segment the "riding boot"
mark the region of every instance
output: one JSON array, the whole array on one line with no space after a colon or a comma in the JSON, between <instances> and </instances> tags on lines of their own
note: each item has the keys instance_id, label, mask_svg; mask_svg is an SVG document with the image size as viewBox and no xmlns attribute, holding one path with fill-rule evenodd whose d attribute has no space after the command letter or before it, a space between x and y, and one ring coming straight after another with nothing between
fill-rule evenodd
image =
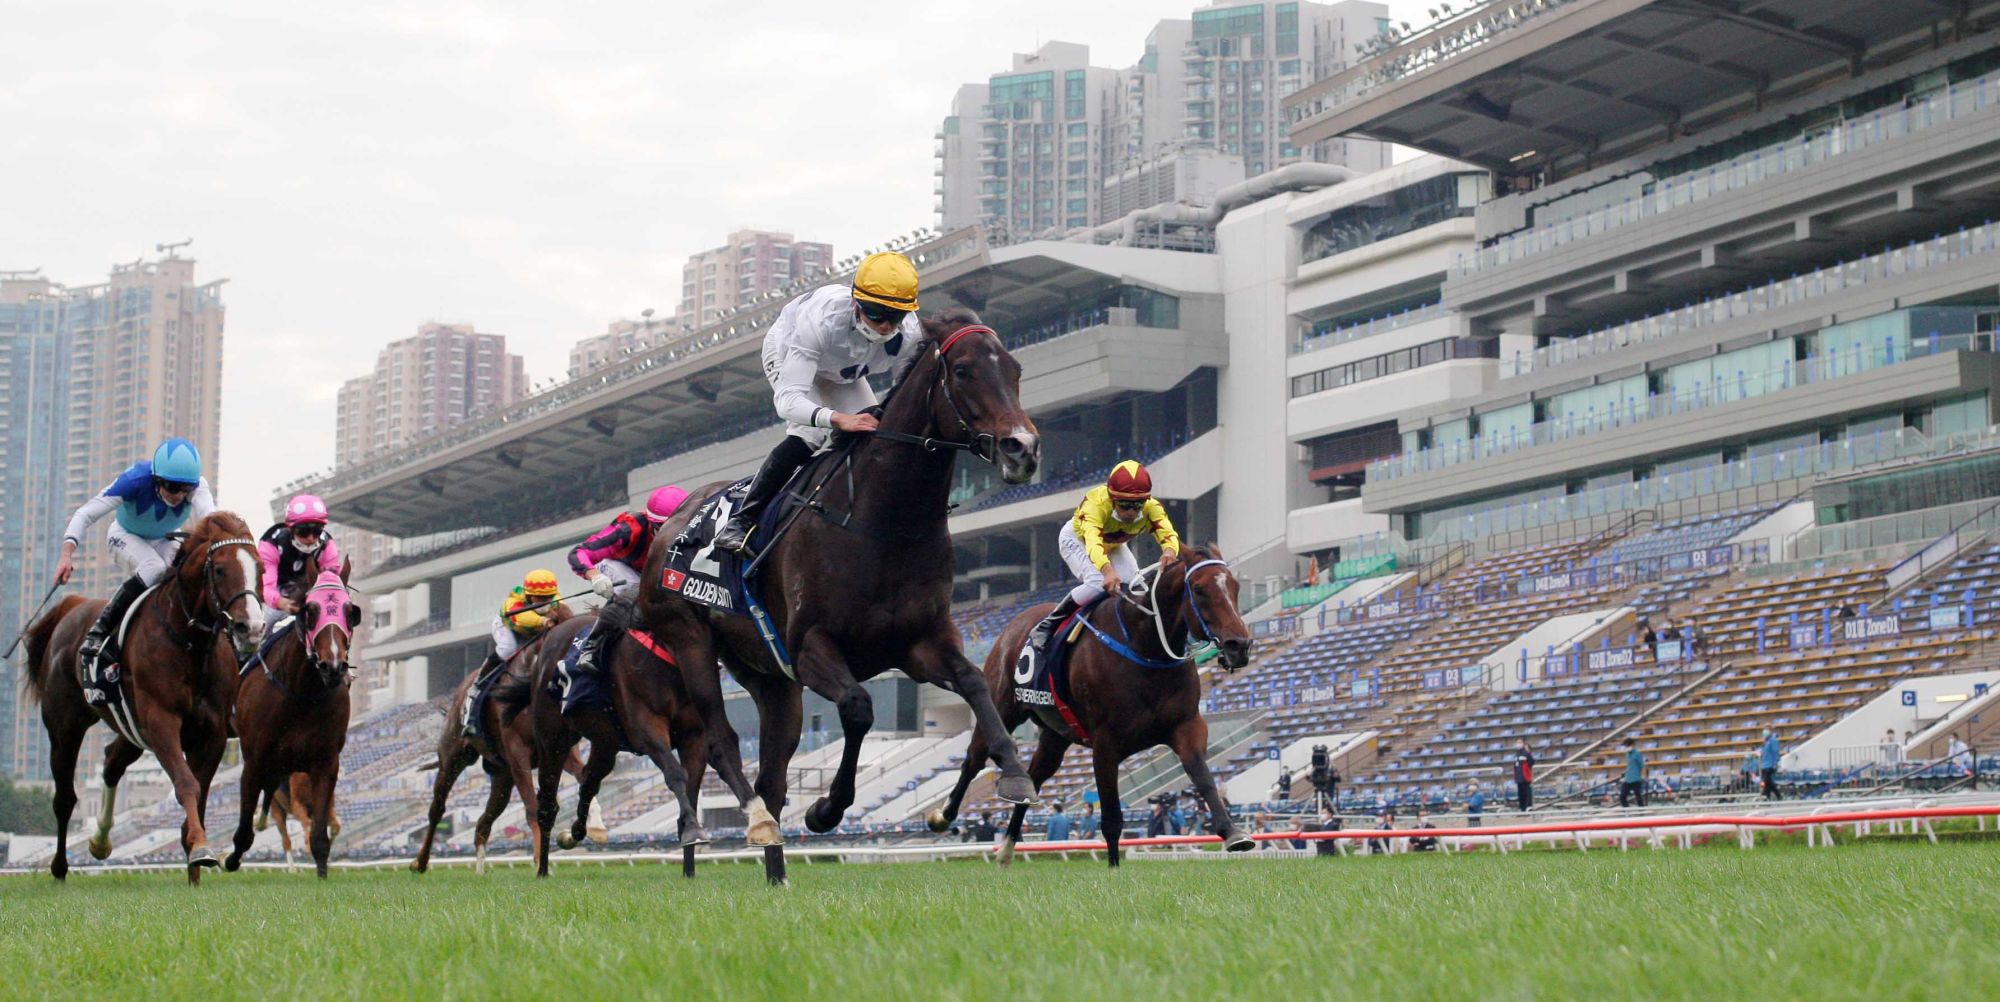
<instances>
[{"instance_id":1,"label":"riding boot","mask_svg":"<svg viewBox=\"0 0 2000 1002\"><path fill-rule=\"evenodd\" d=\"M802 439L788 435L770 454L753 479L742 502L712 541L715 548L740 553L744 551L761 512L790 479L793 474L811 455L811 446Z\"/></svg>"},{"instance_id":2,"label":"riding boot","mask_svg":"<svg viewBox=\"0 0 2000 1002\"><path fill-rule=\"evenodd\" d=\"M82 640L79 649L79 658L89 678L84 688L87 701L92 705L102 705L113 700L116 694L117 677L106 678L106 669L115 658L105 656L110 639L132 605L148 586L135 574L123 582Z\"/></svg>"},{"instance_id":3,"label":"riding boot","mask_svg":"<svg viewBox=\"0 0 2000 1002\"><path fill-rule=\"evenodd\" d=\"M477 719L480 702L485 690L504 661L496 651L490 651L475 672L474 680L468 691L464 706L464 714L461 724L461 735L470 738L478 735Z\"/></svg>"},{"instance_id":4,"label":"riding boot","mask_svg":"<svg viewBox=\"0 0 2000 1002\"><path fill-rule=\"evenodd\" d=\"M579 647L572 669L572 675L581 675L593 673L598 670L597 662L608 636L612 631L605 628L601 622L593 625Z\"/></svg>"},{"instance_id":5,"label":"riding boot","mask_svg":"<svg viewBox=\"0 0 2000 1002\"><path fill-rule=\"evenodd\" d=\"M1064 620L1077 611L1079 607L1073 596L1065 595L1051 612L1044 617L1032 630L1017 663L1016 678L1032 678L1035 660L1048 644L1054 632Z\"/></svg>"}]
</instances>

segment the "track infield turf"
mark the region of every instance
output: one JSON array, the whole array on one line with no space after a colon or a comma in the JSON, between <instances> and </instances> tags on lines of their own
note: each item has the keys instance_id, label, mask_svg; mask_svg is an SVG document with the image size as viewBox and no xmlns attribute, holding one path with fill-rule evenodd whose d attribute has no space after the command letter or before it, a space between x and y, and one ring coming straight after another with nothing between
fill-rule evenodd
<instances>
[{"instance_id":1,"label":"track infield turf","mask_svg":"<svg viewBox=\"0 0 2000 1002\"><path fill-rule=\"evenodd\" d=\"M63 888L44 875L0 878L0 995L135 998L400 998L955 999L1118 998L1703 999L1976 999L2000 994L2000 842L1655 851L1177 862L1138 858L1114 874L1097 862L1029 859L1004 872L982 862L793 866L791 888L769 889L754 865L706 866L689 882L673 866L603 867L560 861L553 878L537 882L528 870L336 871L329 881L271 871L211 875L195 890L170 873L73 877Z\"/></svg>"}]
</instances>

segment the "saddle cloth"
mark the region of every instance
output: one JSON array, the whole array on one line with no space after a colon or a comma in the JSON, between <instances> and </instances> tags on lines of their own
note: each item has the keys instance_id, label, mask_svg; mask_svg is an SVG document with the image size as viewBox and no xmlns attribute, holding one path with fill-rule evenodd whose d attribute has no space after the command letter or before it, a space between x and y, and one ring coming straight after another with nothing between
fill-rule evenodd
<instances>
[{"instance_id":1,"label":"saddle cloth","mask_svg":"<svg viewBox=\"0 0 2000 1002\"><path fill-rule=\"evenodd\" d=\"M239 669L239 678L245 676L254 668L265 663L269 654L281 639L289 635L297 620L292 617L287 617L276 624L266 635L255 654L244 662Z\"/></svg>"},{"instance_id":2,"label":"saddle cloth","mask_svg":"<svg viewBox=\"0 0 2000 1002\"><path fill-rule=\"evenodd\" d=\"M94 706L122 702L123 650L127 635L140 609L146 601L161 586L155 585L146 589L128 606L112 637L102 650L100 660L107 662L100 673L106 688L100 692L92 684L90 665L82 658L77 659L77 683Z\"/></svg>"},{"instance_id":3,"label":"saddle cloth","mask_svg":"<svg viewBox=\"0 0 2000 1002\"><path fill-rule=\"evenodd\" d=\"M1016 701L1031 710L1044 725L1053 727L1073 740L1088 747L1092 740L1073 709L1073 699L1070 690L1067 660L1085 631L1084 619L1098 603L1094 602L1063 621L1053 632L1045 648L1033 659L1034 669L1031 677L1024 679L1017 673L1014 679Z\"/></svg>"},{"instance_id":4,"label":"saddle cloth","mask_svg":"<svg viewBox=\"0 0 2000 1002\"><path fill-rule=\"evenodd\" d=\"M666 552L660 586L693 602L733 615L748 616L748 604L739 555L714 548L712 540L741 502L750 480L746 478L705 500L691 518L687 527ZM762 538L770 529L773 514L782 506L769 505L753 538Z\"/></svg>"},{"instance_id":5,"label":"saddle cloth","mask_svg":"<svg viewBox=\"0 0 2000 1002\"><path fill-rule=\"evenodd\" d=\"M585 643L601 624L594 622L573 639L549 683L550 692L560 699L561 713L566 714L580 710L606 710L612 706L609 682L603 670L602 661L610 655L611 643L607 642L597 664L587 671L577 670L577 662Z\"/></svg>"}]
</instances>

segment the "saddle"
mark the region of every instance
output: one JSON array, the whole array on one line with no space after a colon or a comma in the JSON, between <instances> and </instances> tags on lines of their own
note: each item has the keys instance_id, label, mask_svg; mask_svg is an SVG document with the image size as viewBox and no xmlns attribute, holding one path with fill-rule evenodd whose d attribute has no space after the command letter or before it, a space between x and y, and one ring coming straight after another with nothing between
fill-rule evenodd
<instances>
[{"instance_id":1,"label":"saddle","mask_svg":"<svg viewBox=\"0 0 2000 1002\"><path fill-rule=\"evenodd\" d=\"M595 711L610 711L613 707L609 680L603 666L615 642L622 638L616 634L607 639L597 664L587 671L578 671L578 662L585 643L596 630L603 627L602 622L594 622L574 639L547 685L549 694L560 701L560 713L566 716L574 712ZM637 643L670 666L678 666L671 652L646 632L628 627L619 631L623 637Z\"/></svg>"}]
</instances>

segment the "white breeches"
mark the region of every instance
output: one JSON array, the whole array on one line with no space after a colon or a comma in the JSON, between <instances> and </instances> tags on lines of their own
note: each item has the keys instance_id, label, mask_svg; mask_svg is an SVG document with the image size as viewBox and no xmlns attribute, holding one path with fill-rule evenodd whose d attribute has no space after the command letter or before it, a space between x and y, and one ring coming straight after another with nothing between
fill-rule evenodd
<instances>
[{"instance_id":1,"label":"white breeches","mask_svg":"<svg viewBox=\"0 0 2000 1002\"><path fill-rule=\"evenodd\" d=\"M166 574L180 544L178 540L145 538L130 533L121 525L114 521L106 535L116 561L129 572L137 576L149 587L157 584Z\"/></svg>"},{"instance_id":2,"label":"white breeches","mask_svg":"<svg viewBox=\"0 0 2000 1002\"><path fill-rule=\"evenodd\" d=\"M1076 532L1074 521L1066 521L1059 533L1058 540L1059 553L1068 567L1080 582L1070 593L1071 599L1079 605L1085 605L1105 594L1103 573L1091 562L1084 543ZM1109 551L1109 563L1124 582L1130 583L1140 570L1129 545L1121 545Z\"/></svg>"},{"instance_id":3,"label":"white breeches","mask_svg":"<svg viewBox=\"0 0 2000 1002\"><path fill-rule=\"evenodd\" d=\"M520 648L520 642L518 638L501 617L496 617L492 625L492 637L496 653L503 660L512 656Z\"/></svg>"},{"instance_id":4,"label":"white breeches","mask_svg":"<svg viewBox=\"0 0 2000 1002\"><path fill-rule=\"evenodd\" d=\"M607 559L597 563L594 567L613 582L614 595L621 598L636 599L640 584L640 576L638 572L622 561Z\"/></svg>"}]
</instances>

